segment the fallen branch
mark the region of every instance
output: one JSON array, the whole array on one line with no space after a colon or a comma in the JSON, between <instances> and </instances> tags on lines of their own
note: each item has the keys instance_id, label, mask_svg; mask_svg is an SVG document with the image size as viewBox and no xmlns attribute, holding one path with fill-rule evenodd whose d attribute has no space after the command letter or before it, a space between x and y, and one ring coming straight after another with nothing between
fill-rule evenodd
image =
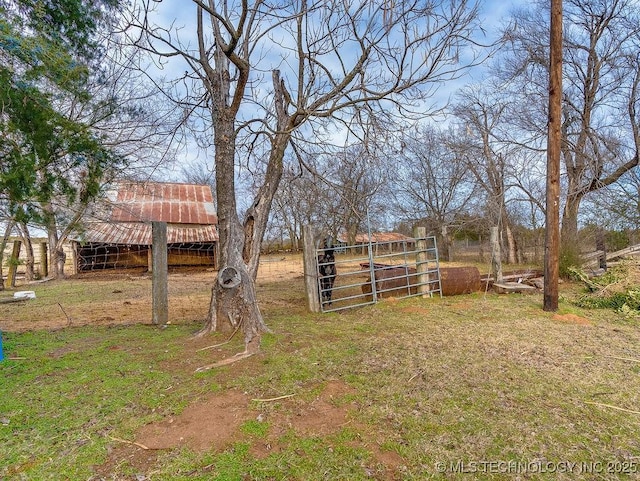
<instances>
[{"instance_id":1,"label":"fallen branch","mask_svg":"<svg viewBox=\"0 0 640 481\"><path fill-rule=\"evenodd\" d=\"M218 344L204 347L196 350L195 352L199 352L207 350L212 349L223 346L229 343L232 339L233 338L229 338L228 340Z\"/></svg>"},{"instance_id":2,"label":"fallen branch","mask_svg":"<svg viewBox=\"0 0 640 481\"><path fill-rule=\"evenodd\" d=\"M215 345L209 346L196 350L196 352L212 349L223 346L231 342L231 341L234 337L238 331L242 323L238 323L238 325L227 340L221 343Z\"/></svg>"},{"instance_id":3,"label":"fallen branch","mask_svg":"<svg viewBox=\"0 0 640 481\"><path fill-rule=\"evenodd\" d=\"M246 358L250 357L256 353L250 352L245 352L237 354L229 358L224 359L215 363L197 368L195 371L196 373L203 372L219 367L229 365Z\"/></svg>"},{"instance_id":4,"label":"fallen branch","mask_svg":"<svg viewBox=\"0 0 640 481\"><path fill-rule=\"evenodd\" d=\"M140 443L134 442L119 438L108 435L109 438L115 441L131 445L134 445L141 448L145 450L149 450L150 448Z\"/></svg>"},{"instance_id":5,"label":"fallen branch","mask_svg":"<svg viewBox=\"0 0 640 481\"><path fill-rule=\"evenodd\" d=\"M295 396L295 393L293 394L284 395L272 398L262 399L257 399L259 398L252 399L252 401L257 402L270 402L288 398Z\"/></svg>"},{"instance_id":6,"label":"fallen branch","mask_svg":"<svg viewBox=\"0 0 640 481\"><path fill-rule=\"evenodd\" d=\"M5 298L0 298L0 304L8 303L25 302L29 300L29 298L19 298L11 297L7 297Z\"/></svg>"},{"instance_id":7,"label":"fallen branch","mask_svg":"<svg viewBox=\"0 0 640 481\"><path fill-rule=\"evenodd\" d=\"M625 357L611 356L607 356L613 359L615 359L640 363L640 359L629 358Z\"/></svg>"},{"instance_id":8,"label":"fallen branch","mask_svg":"<svg viewBox=\"0 0 640 481\"><path fill-rule=\"evenodd\" d=\"M72 323L71 319L60 303L58 303L59 306L62 311L66 317L68 322L67 326L68 325L69 327Z\"/></svg>"},{"instance_id":9,"label":"fallen branch","mask_svg":"<svg viewBox=\"0 0 640 481\"><path fill-rule=\"evenodd\" d=\"M610 408L612 409L621 411L634 414L639 414L640 416L640 411L636 411L627 409L612 405L608 404L600 403L596 402L584 401L586 405L587 404L595 405L597 406Z\"/></svg>"}]
</instances>

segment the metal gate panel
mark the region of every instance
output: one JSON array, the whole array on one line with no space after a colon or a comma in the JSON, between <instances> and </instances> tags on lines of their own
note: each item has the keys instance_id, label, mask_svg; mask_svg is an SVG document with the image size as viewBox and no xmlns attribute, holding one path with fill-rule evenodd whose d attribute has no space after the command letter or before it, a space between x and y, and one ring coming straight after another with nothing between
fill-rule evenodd
<instances>
[{"instance_id":1,"label":"metal gate panel","mask_svg":"<svg viewBox=\"0 0 640 481\"><path fill-rule=\"evenodd\" d=\"M441 294L439 262L435 237L426 237L402 242L394 241L352 245L342 245L316 249L318 288L321 312L331 312L373 304L386 297L404 298L413 296Z\"/></svg>"}]
</instances>

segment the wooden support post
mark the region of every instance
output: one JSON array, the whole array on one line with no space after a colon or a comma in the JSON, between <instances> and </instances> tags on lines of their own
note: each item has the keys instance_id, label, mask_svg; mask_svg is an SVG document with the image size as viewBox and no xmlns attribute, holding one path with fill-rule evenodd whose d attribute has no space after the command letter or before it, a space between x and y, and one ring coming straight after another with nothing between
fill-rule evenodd
<instances>
[{"instance_id":1,"label":"wooden support post","mask_svg":"<svg viewBox=\"0 0 640 481\"><path fill-rule=\"evenodd\" d=\"M149 246L149 248L147 252L147 258L148 272L152 273L153 271L153 255L152 257L153 247L151 246Z\"/></svg>"},{"instance_id":2,"label":"wooden support post","mask_svg":"<svg viewBox=\"0 0 640 481\"><path fill-rule=\"evenodd\" d=\"M320 312L320 299L318 283L317 260L316 256L315 233L312 226L303 226L303 258L305 285L307 295L309 311L314 312Z\"/></svg>"},{"instance_id":3,"label":"wooden support post","mask_svg":"<svg viewBox=\"0 0 640 481\"><path fill-rule=\"evenodd\" d=\"M42 278L47 278L49 273L48 266L48 247L46 242L40 242L40 271Z\"/></svg>"},{"instance_id":4,"label":"wooden support post","mask_svg":"<svg viewBox=\"0 0 640 481\"><path fill-rule=\"evenodd\" d=\"M416 226L414 229L413 235L416 240L416 265L418 286L417 291L421 294L423 298L430 296L429 290L430 292L429 276L428 272L429 268L428 261L428 249L426 237L426 227Z\"/></svg>"},{"instance_id":5,"label":"wooden support post","mask_svg":"<svg viewBox=\"0 0 640 481\"><path fill-rule=\"evenodd\" d=\"M9 260L9 267L7 281L8 286L11 288L15 287L17 269L19 258L22 241L16 239L13 243L13 247L11 256Z\"/></svg>"},{"instance_id":6,"label":"wooden support post","mask_svg":"<svg viewBox=\"0 0 640 481\"><path fill-rule=\"evenodd\" d=\"M490 227L490 238L491 250L492 254L491 257L492 275L496 282L502 282L503 278L502 272L501 255L499 232L498 226Z\"/></svg>"},{"instance_id":7,"label":"wooden support post","mask_svg":"<svg viewBox=\"0 0 640 481\"><path fill-rule=\"evenodd\" d=\"M596 233L596 251L601 252L599 259L599 268L607 271L607 257L605 237L605 231L603 228L599 227Z\"/></svg>"},{"instance_id":8,"label":"wooden support post","mask_svg":"<svg viewBox=\"0 0 640 481\"><path fill-rule=\"evenodd\" d=\"M165 325L168 321L168 264L167 241L167 222L152 222L152 243L153 241L152 253L152 321L154 325Z\"/></svg>"},{"instance_id":9,"label":"wooden support post","mask_svg":"<svg viewBox=\"0 0 640 481\"><path fill-rule=\"evenodd\" d=\"M78 274L79 270L79 261L78 248L79 244L75 242L74 241L71 245L71 254L72 264L71 268L72 270L71 274L76 275L74 274Z\"/></svg>"}]
</instances>

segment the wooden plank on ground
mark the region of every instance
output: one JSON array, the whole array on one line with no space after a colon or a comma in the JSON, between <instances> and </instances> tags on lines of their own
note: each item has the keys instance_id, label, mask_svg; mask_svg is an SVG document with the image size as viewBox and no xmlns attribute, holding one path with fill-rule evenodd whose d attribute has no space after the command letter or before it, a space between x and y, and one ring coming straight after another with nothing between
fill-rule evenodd
<instances>
[{"instance_id":1,"label":"wooden plank on ground","mask_svg":"<svg viewBox=\"0 0 640 481\"><path fill-rule=\"evenodd\" d=\"M494 291L499 294L518 293L534 293L538 291L535 287L525 284L513 282L509 282L495 283L494 281L493 286Z\"/></svg>"},{"instance_id":2,"label":"wooden plank on ground","mask_svg":"<svg viewBox=\"0 0 640 481\"><path fill-rule=\"evenodd\" d=\"M620 250L606 254L606 259L607 261L615 259L626 256L635 255L640 255L640 243ZM600 255L602 255L602 251L595 251L595 252L587 254L583 256L586 261L582 266L588 266L598 261Z\"/></svg>"},{"instance_id":3,"label":"wooden plank on ground","mask_svg":"<svg viewBox=\"0 0 640 481\"><path fill-rule=\"evenodd\" d=\"M635 245L627 247L627 248L614 252L607 254L606 260L610 260L629 255L633 255L640 254L640 244Z\"/></svg>"}]
</instances>

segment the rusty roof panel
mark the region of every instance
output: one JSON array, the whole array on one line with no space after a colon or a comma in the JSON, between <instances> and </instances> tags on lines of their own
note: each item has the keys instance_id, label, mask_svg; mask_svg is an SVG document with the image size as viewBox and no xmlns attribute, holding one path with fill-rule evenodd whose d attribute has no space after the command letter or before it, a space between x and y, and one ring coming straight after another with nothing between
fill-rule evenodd
<instances>
[{"instance_id":1,"label":"rusty roof panel","mask_svg":"<svg viewBox=\"0 0 640 481\"><path fill-rule=\"evenodd\" d=\"M128 222L111 223L95 222L87 225L86 231L75 239L81 242L92 243L138 245L152 245L152 229L150 223ZM215 225L201 225L167 224L167 240L168 244L179 243L202 243L218 241L218 234Z\"/></svg>"},{"instance_id":2,"label":"rusty roof panel","mask_svg":"<svg viewBox=\"0 0 640 481\"><path fill-rule=\"evenodd\" d=\"M110 220L114 222L136 222L161 221L170 223L205 224L217 224L217 218L213 201L213 195L209 186L190 184L152 183L131 183L119 183L117 196L114 202Z\"/></svg>"}]
</instances>

